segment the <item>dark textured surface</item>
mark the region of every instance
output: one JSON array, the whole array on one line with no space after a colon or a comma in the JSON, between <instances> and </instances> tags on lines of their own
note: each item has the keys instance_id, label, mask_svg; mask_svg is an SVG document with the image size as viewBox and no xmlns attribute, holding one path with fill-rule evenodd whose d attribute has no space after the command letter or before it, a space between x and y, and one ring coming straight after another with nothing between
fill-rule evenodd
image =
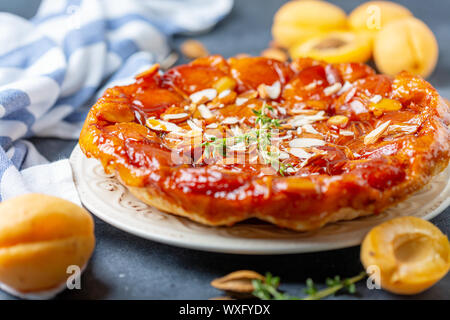
<instances>
[{"instance_id":1,"label":"dark textured surface","mask_svg":"<svg viewBox=\"0 0 450 320\"><path fill-rule=\"evenodd\" d=\"M360 272L362 268L359 258L359 247L318 253L280 256L242 256L201 252L168 246L139 238L121 231L101 221L96 219L97 246L92 260L83 276L82 290L66 291L58 297L62 299L206 299L220 295L219 291L209 286L209 282L214 278L239 269L253 269L260 272L270 271L282 277L282 288L293 294L302 294L303 283L308 276L322 283L326 277L338 274L342 276L351 276ZM266 47L271 38L270 29L273 14L283 1L237 0L233 12L209 33L196 37L206 45L212 53L218 53L228 56L243 52L257 54ZM407 6L418 17L426 22L435 33L440 45L440 57L438 67L429 80L438 88L444 96L450 97L450 21L448 17L450 10L450 1L435 0L427 1L416 0L414 1L397 1ZM34 139L33 141L41 152L51 160L57 160L68 156L76 142L51 139ZM39 1L35 0L12 0L0 2L0 9L15 12L27 17L31 17ZM443 280L426 292L411 298L418 299L450 299L450 277L448 274ZM358 286L358 294L354 296L340 295L335 298L350 299L395 299L410 298L392 295L380 290L368 290L363 282ZM447 236L450 231L450 207L433 221ZM338 1L347 12L360 3L360 1ZM174 39L174 47L186 38L181 36ZM0 291L0 299L11 298Z\"/></svg>"}]
</instances>

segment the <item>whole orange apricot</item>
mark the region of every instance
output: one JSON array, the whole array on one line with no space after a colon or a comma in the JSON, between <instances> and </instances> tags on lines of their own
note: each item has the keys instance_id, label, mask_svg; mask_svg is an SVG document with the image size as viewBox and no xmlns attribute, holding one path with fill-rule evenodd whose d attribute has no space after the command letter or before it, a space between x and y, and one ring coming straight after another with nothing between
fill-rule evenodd
<instances>
[{"instance_id":1,"label":"whole orange apricot","mask_svg":"<svg viewBox=\"0 0 450 320\"><path fill-rule=\"evenodd\" d=\"M405 70L423 77L426 77L431 74L435 67L438 59L439 50L437 41L432 31L423 22L415 18L411 17L395 21L390 23L381 30L376 36L374 44L374 58L377 68L382 72L390 75L394 75Z\"/></svg>"},{"instance_id":2,"label":"whole orange apricot","mask_svg":"<svg viewBox=\"0 0 450 320\"><path fill-rule=\"evenodd\" d=\"M65 283L68 277L67 268L72 265L77 266L81 269L86 265L93 251L95 242L94 231L94 225L92 217L86 210L69 201L55 197L42 194L28 194L3 201L0 205L0 282L20 293L36 293L54 289Z\"/></svg>"},{"instance_id":3,"label":"whole orange apricot","mask_svg":"<svg viewBox=\"0 0 450 320\"><path fill-rule=\"evenodd\" d=\"M450 267L450 246L447 237L436 227L432 223L416 217L399 217L383 223L375 227L366 235L361 247L361 260L366 270L373 265L380 270L381 287L391 292L399 294L416 294L426 290L446 275Z\"/></svg>"},{"instance_id":4,"label":"whole orange apricot","mask_svg":"<svg viewBox=\"0 0 450 320\"><path fill-rule=\"evenodd\" d=\"M396 3L388 1L368 1L355 8L351 13L349 17L349 24L352 29L362 31L376 32L380 30L390 22L403 18L413 16L411 12L405 7Z\"/></svg>"},{"instance_id":5,"label":"whole orange apricot","mask_svg":"<svg viewBox=\"0 0 450 320\"><path fill-rule=\"evenodd\" d=\"M330 3L324 1L310 0L304 0L300 1L289 1L280 8L275 15L272 30L272 34L276 43L281 46L288 48L309 38L320 33L336 30L341 30L347 28L347 17L345 12L340 8Z\"/></svg>"}]
</instances>

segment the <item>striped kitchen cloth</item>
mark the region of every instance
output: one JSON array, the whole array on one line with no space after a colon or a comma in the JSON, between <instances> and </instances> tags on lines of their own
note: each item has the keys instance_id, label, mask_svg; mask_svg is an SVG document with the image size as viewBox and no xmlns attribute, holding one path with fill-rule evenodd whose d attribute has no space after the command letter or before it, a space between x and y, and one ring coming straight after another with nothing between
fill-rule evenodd
<instances>
[{"instance_id":1,"label":"striped kitchen cloth","mask_svg":"<svg viewBox=\"0 0 450 320\"><path fill-rule=\"evenodd\" d=\"M86 113L86 107L107 79L116 83L124 81L156 62L160 62L169 54L168 37L176 33L191 33L208 30L232 9L232 0L44 0L36 16L29 21L7 13L0 13L0 201L12 196L32 191L55 193L48 190L57 183L61 183L59 188L61 193L63 181L72 179L68 162L46 165L38 169L34 166L47 162L26 139L35 136L77 139ZM67 191L65 198L73 199Z\"/></svg>"}]
</instances>

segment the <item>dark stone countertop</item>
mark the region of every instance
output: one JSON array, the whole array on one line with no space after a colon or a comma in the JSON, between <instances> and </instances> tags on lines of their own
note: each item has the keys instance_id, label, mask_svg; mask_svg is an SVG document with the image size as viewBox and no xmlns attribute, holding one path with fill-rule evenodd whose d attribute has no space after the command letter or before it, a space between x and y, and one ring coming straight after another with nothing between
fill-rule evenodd
<instances>
[{"instance_id":1,"label":"dark stone countertop","mask_svg":"<svg viewBox=\"0 0 450 320\"><path fill-rule=\"evenodd\" d=\"M202 252L174 247L142 239L124 232L96 219L96 230L97 246L91 261L83 276L81 290L66 291L59 295L58 299L206 299L221 295L221 292L211 287L208 283L213 279L238 269L252 269L262 273L269 271L282 278L282 288L293 294L301 294L306 278L311 277L319 283L323 282L327 276L354 276L362 270L359 258L359 247L316 253L274 256L254 256L236 255ZM256 55L267 46L271 39L270 30L273 14L284 1L236 0L235 6L230 15L217 25L211 32L195 37L203 42L211 52L229 56L244 52ZM426 2L419 0L399 1L405 5L418 17L426 22L434 32L440 45L440 55L438 67L428 80L439 89L443 96L450 97L450 20L448 16L450 5L448 1L433 0ZM408 297L397 296L381 290L368 290L363 282L357 285L358 294L353 296L343 294L333 298L346 299L450 299L450 274L429 290L419 295ZM39 150L50 160L57 160L69 156L76 142L53 139L32 139ZM28 17L32 16L40 0L12 0L0 2L0 11L9 11ZM450 231L450 207L445 212L432 220L447 236ZM348 12L362 1L349 1L336 1ZM175 48L186 38L178 35L173 41ZM0 299L10 299L10 295L0 292Z\"/></svg>"}]
</instances>

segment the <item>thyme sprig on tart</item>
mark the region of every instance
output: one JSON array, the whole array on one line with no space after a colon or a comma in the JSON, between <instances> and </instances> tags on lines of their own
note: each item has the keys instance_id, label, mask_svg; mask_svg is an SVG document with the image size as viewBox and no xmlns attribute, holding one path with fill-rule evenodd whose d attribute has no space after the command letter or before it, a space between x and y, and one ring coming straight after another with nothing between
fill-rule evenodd
<instances>
[{"instance_id":1,"label":"thyme sprig on tart","mask_svg":"<svg viewBox=\"0 0 450 320\"><path fill-rule=\"evenodd\" d=\"M256 115L255 127L242 134L226 138L217 138L213 136L209 137L209 140L202 143L207 157L214 158L219 154L222 156L227 156L227 151L231 149L236 149L236 147L243 147L244 150L248 151L251 146L255 146L258 153L264 164L270 165L278 171L281 175L285 175L292 165L284 163L280 161L281 155L281 151L277 148L272 146L272 137L273 131L281 127L280 120L270 117L266 111L274 111L273 107L265 103L260 110L252 109L252 112Z\"/></svg>"}]
</instances>

